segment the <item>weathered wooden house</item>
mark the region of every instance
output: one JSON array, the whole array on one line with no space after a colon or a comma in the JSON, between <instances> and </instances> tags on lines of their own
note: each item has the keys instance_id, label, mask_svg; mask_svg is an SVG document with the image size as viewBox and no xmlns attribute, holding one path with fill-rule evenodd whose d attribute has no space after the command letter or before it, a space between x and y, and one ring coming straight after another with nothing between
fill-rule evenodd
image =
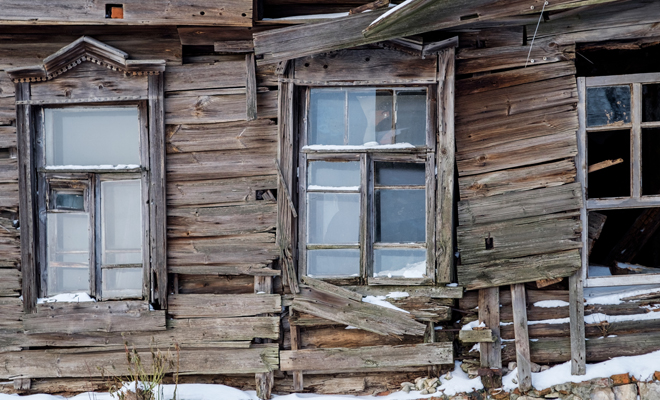
<instances>
[{"instance_id":1,"label":"weathered wooden house","mask_svg":"<svg viewBox=\"0 0 660 400\"><path fill-rule=\"evenodd\" d=\"M76 392L103 386L102 372L124 373L126 343L141 350L179 346L179 382L213 382L254 389L265 399L271 392L374 393L397 388L401 382L454 368L454 360L471 360L484 381L496 386L503 365L518 359L521 389L529 389L529 365L571 361L574 374L584 373L585 363L660 349L660 320L585 323L585 315L632 315L653 312L660 296L656 291L612 305L584 304L584 290L660 284L660 3L647 0L409 0L396 7L387 0L222 0L97 2L0 0L0 381L14 381L0 391ZM546 308L535 304L544 300L562 300L563 306ZM477 319L486 329L460 330ZM571 323L543 322L564 317Z\"/></svg>"}]
</instances>

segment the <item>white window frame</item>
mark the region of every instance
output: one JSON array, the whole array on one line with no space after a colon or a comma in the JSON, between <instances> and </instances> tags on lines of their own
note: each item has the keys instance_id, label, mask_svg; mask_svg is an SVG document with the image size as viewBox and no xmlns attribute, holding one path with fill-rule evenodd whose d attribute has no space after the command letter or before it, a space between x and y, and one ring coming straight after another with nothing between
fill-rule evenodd
<instances>
[{"instance_id":1,"label":"white window frame","mask_svg":"<svg viewBox=\"0 0 660 400\"><path fill-rule=\"evenodd\" d=\"M578 116L579 124L578 137L577 176L582 188L582 205L581 210L582 232L582 276L584 287L600 287L660 284L660 274L641 274L598 277L589 277L588 211L640 208L660 207L660 195L642 195L641 152L642 148L641 137L642 128L649 128L660 127L660 121L648 122L642 122L642 84L660 83L660 73L646 73L644 74L620 75L593 77L578 77ZM589 199L586 194L588 190L588 175L587 132L617 130L630 129L631 133L631 196L621 197ZM594 128L586 128L586 100L587 88L596 87L611 86L630 85L631 89L631 122L614 126L601 126Z\"/></svg>"}]
</instances>

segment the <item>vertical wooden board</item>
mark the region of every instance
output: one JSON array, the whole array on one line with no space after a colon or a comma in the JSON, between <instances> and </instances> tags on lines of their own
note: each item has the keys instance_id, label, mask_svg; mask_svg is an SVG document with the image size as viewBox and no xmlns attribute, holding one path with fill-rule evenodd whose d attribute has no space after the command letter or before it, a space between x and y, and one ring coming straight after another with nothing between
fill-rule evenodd
<instances>
[{"instance_id":1,"label":"vertical wooden board","mask_svg":"<svg viewBox=\"0 0 660 400\"><path fill-rule=\"evenodd\" d=\"M443 283L452 282L452 274L454 267L454 192L455 160L454 119L454 47L442 52L439 57L437 109L438 127L438 142L436 148L437 187L436 208L436 249L437 283Z\"/></svg>"},{"instance_id":2,"label":"vertical wooden board","mask_svg":"<svg viewBox=\"0 0 660 400\"><path fill-rule=\"evenodd\" d=\"M480 357L481 367L494 369L498 369L502 368L501 353L500 324L500 310L499 287L478 290L478 303L479 309L478 314L479 318L492 332L496 340L491 343L480 343Z\"/></svg>"},{"instance_id":3,"label":"vertical wooden board","mask_svg":"<svg viewBox=\"0 0 660 400\"><path fill-rule=\"evenodd\" d=\"M530 349L528 332L528 328L525 292L524 284L520 283L511 286L511 293L514 323L516 355L518 370L518 381L520 392L525 393L530 390L532 386L531 367Z\"/></svg>"},{"instance_id":4,"label":"vertical wooden board","mask_svg":"<svg viewBox=\"0 0 660 400\"><path fill-rule=\"evenodd\" d=\"M248 121L255 120L257 117L257 90L256 67L256 63L254 53L250 53L245 56L246 84L246 112Z\"/></svg>"},{"instance_id":5,"label":"vertical wooden board","mask_svg":"<svg viewBox=\"0 0 660 400\"><path fill-rule=\"evenodd\" d=\"M582 375L586 374L586 347L585 336L584 313L584 302L582 274L579 270L569 277L569 307L570 329L571 355L571 375Z\"/></svg>"}]
</instances>

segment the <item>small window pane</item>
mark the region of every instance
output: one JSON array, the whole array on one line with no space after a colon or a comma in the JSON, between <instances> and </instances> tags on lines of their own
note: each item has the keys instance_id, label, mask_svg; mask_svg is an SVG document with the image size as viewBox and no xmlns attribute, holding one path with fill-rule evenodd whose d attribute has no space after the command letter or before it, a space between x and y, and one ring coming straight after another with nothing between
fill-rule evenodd
<instances>
[{"instance_id":1,"label":"small window pane","mask_svg":"<svg viewBox=\"0 0 660 400\"><path fill-rule=\"evenodd\" d=\"M621 197L630 196L630 130L622 130L620 131L592 132L587 132L587 156L589 167L603 161L623 159L622 162L587 174L587 198Z\"/></svg>"},{"instance_id":2,"label":"small window pane","mask_svg":"<svg viewBox=\"0 0 660 400\"><path fill-rule=\"evenodd\" d=\"M358 276L360 269L360 253L359 249L326 249L322 250L309 250L307 253L307 275L311 277L353 276Z\"/></svg>"},{"instance_id":3,"label":"small window pane","mask_svg":"<svg viewBox=\"0 0 660 400\"><path fill-rule=\"evenodd\" d=\"M619 125L630 122L631 114L631 103L630 86L626 85L622 86L587 88L587 127L607 125Z\"/></svg>"},{"instance_id":4,"label":"small window pane","mask_svg":"<svg viewBox=\"0 0 660 400\"><path fill-rule=\"evenodd\" d=\"M660 121L660 84L650 84L642 86L642 122L656 121Z\"/></svg>"},{"instance_id":5,"label":"small window pane","mask_svg":"<svg viewBox=\"0 0 660 400\"><path fill-rule=\"evenodd\" d=\"M48 286L47 291L49 295L60 293L76 291L89 291L89 264L90 230L88 214L78 213L48 213L46 222L47 226L47 264Z\"/></svg>"},{"instance_id":6,"label":"small window pane","mask_svg":"<svg viewBox=\"0 0 660 400\"><path fill-rule=\"evenodd\" d=\"M396 143L410 143L414 145L426 145L426 91L397 91L396 119Z\"/></svg>"},{"instance_id":7,"label":"small window pane","mask_svg":"<svg viewBox=\"0 0 660 400\"><path fill-rule=\"evenodd\" d=\"M374 277L393 277L416 278L421 278L426 276L426 249L374 249Z\"/></svg>"},{"instance_id":8,"label":"small window pane","mask_svg":"<svg viewBox=\"0 0 660 400\"><path fill-rule=\"evenodd\" d=\"M341 90L312 89L310 95L310 111L309 109L310 122L308 138L308 145L344 145L345 127L346 120L345 115L345 99L346 93Z\"/></svg>"},{"instance_id":9,"label":"small window pane","mask_svg":"<svg viewBox=\"0 0 660 400\"><path fill-rule=\"evenodd\" d=\"M379 144L390 144L394 143L393 115L393 94L392 90L370 89L356 91L350 91L348 95L349 103L349 117L348 121L349 145L360 145L371 142L376 142Z\"/></svg>"},{"instance_id":10,"label":"small window pane","mask_svg":"<svg viewBox=\"0 0 660 400\"><path fill-rule=\"evenodd\" d=\"M139 140L139 125L137 108L109 108L86 108L46 109L45 114L46 146L46 165L51 166L74 165L82 166L97 165L140 165Z\"/></svg>"},{"instance_id":11,"label":"small window pane","mask_svg":"<svg viewBox=\"0 0 660 400\"><path fill-rule=\"evenodd\" d=\"M642 129L642 163L641 167L642 171L642 195L656 195L660 194L660 128L654 128L652 129Z\"/></svg>"},{"instance_id":12,"label":"small window pane","mask_svg":"<svg viewBox=\"0 0 660 400\"><path fill-rule=\"evenodd\" d=\"M70 193L55 191L55 208L61 210L75 210L84 211L84 192L82 191L75 193Z\"/></svg>"},{"instance_id":13,"label":"small window pane","mask_svg":"<svg viewBox=\"0 0 660 400\"><path fill-rule=\"evenodd\" d=\"M406 163L384 162L375 162L375 181L376 185L389 186L412 185L425 185L425 164L419 163Z\"/></svg>"},{"instance_id":14,"label":"small window pane","mask_svg":"<svg viewBox=\"0 0 660 400\"><path fill-rule=\"evenodd\" d=\"M309 180L308 184L310 189L322 190L323 188L354 187L360 187L360 167L359 162L338 162L314 161L309 163Z\"/></svg>"},{"instance_id":15,"label":"small window pane","mask_svg":"<svg viewBox=\"0 0 660 400\"><path fill-rule=\"evenodd\" d=\"M375 242L399 243L422 242L426 240L425 190L419 189L391 190L382 189L376 190L375 203L376 216L375 233Z\"/></svg>"},{"instance_id":16,"label":"small window pane","mask_svg":"<svg viewBox=\"0 0 660 400\"><path fill-rule=\"evenodd\" d=\"M359 219L360 197L359 193L308 193L308 205L309 209L308 224L308 243L319 244L353 244L358 242L359 234Z\"/></svg>"},{"instance_id":17,"label":"small window pane","mask_svg":"<svg viewBox=\"0 0 660 400\"><path fill-rule=\"evenodd\" d=\"M102 219L102 257L104 265L121 264L142 264L142 216L141 193L141 180L127 180L125 181L105 181L101 183Z\"/></svg>"},{"instance_id":18,"label":"small window pane","mask_svg":"<svg viewBox=\"0 0 660 400\"><path fill-rule=\"evenodd\" d=\"M102 293L103 298L132 297L142 297L142 282L143 272L142 268L115 268L113 269L103 269L102 274L102 280L103 284Z\"/></svg>"}]
</instances>

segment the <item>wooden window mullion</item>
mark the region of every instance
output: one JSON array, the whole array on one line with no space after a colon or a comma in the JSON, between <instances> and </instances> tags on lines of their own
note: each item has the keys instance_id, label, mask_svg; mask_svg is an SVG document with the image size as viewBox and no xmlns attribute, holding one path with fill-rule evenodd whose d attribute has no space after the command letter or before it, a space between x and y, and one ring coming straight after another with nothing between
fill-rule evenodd
<instances>
[{"instance_id":1,"label":"wooden window mullion","mask_svg":"<svg viewBox=\"0 0 660 400\"><path fill-rule=\"evenodd\" d=\"M631 155L631 175L631 194L633 198L639 199L642 193L641 162L641 125L640 127L642 116L642 92L641 83L633 83L631 92L632 114L632 129L631 133L632 138Z\"/></svg>"},{"instance_id":2,"label":"wooden window mullion","mask_svg":"<svg viewBox=\"0 0 660 400\"><path fill-rule=\"evenodd\" d=\"M361 179L360 190L360 230L359 234L360 250L360 276L363 284L366 282L371 273L372 267L371 263L372 259L372 247L371 228L373 191L370 182L372 181L369 176L371 160L367 153L360 154L360 174Z\"/></svg>"}]
</instances>

